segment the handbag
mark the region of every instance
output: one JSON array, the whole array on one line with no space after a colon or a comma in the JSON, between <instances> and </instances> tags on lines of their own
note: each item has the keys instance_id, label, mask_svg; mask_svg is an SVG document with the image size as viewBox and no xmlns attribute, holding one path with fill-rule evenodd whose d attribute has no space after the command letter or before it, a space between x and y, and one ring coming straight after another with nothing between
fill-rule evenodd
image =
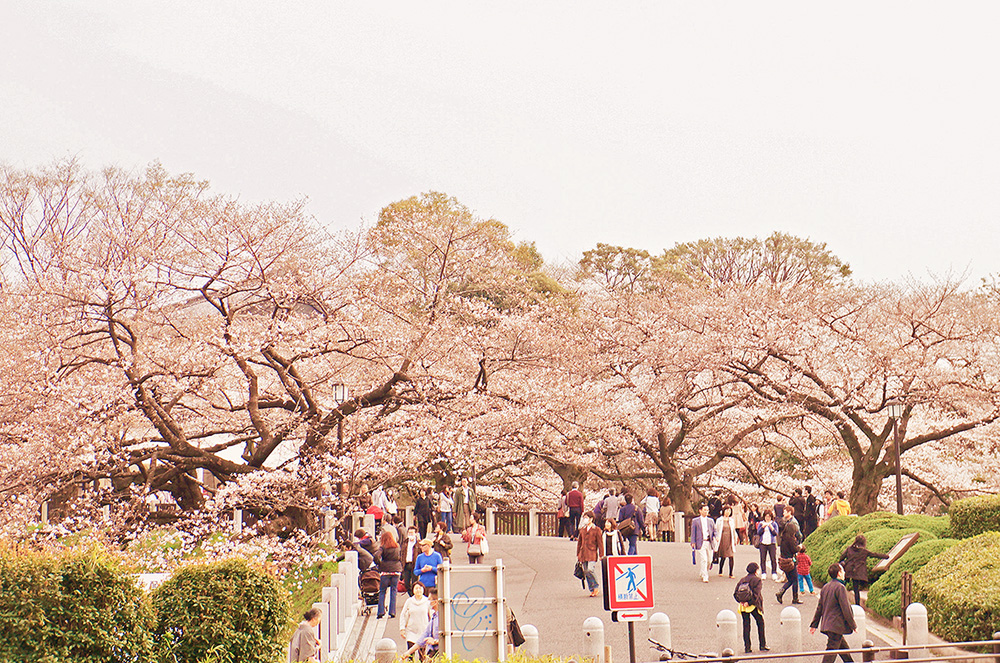
<instances>
[{"instance_id":1,"label":"handbag","mask_svg":"<svg viewBox=\"0 0 1000 663\"><path fill-rule=\"evenodd\" d=\"M778 557L778 565L780 570L786 573L789 573L795 570L796 564L794 560L790 558Z\"/></svg>"},{"instance_id":2,"label":"handbag","mask_svg":"<svg viewBox=\"0 0 1000 663\"><path fill-rule=\"evenodd\" d=\"M470 556L476 557L483 556L484 552L483 552L481 544L477 544L473 543L468 546L467 553Z\"/></svg>"},{"instance_id":3,"label":"handbag","mask_svg":"<svg viewBox=\"0 0 1000 663\"><path fill-rule=\"evenodd\" d=\"M397 583L396 590L399 593L407 592L405 584L403 580L399 580Z\"/></svg>"},{"instance_id":4,"label":"handbag","mask_svg":"<svg viewBox=\"0 0 1000 663\"><path fill-rule=\"evenodd\" d=\"M628 517L620 522L617 527L618 531L625 537L629 537L635 533L635 526L632 518Z\"/></svg>"},{"instance_id":5,"label":"handbag","mask_svg":"<svg viewBox=\"0 0 1000 663\"><path fill-rule=\"evenodd\" d=\"M485 555L489 554L489 546L488 541L485 536L480 539L480 546L482 554Z\"/></svg>"},{"instance_id":6,"label":"handbag","mask_svg":"<svg viewBox=\"0 0 1000 663\"><path fill-rule=\"evenodd\" d=\"M511 644L516 647L520 646L526 642L516 618L511 611L511 617L508 626L508 632Z\"/></svg>"},{"instance_id":7,"label":"handbag","mask_svg":"<svg viewBox=\"0 0 1000 663\"><path fill-rule=\"evenodd\" d=\"M577 561L574 568L573 575L577 578L583 580L584 578L584 572L582 564L578 561Z\"/></svg>"},{"instance_id":8,"label":"handbag","mask_svg":"<svg viewBox=\"0 0 1000 663\"><path fill-rule=\"evenodd\" d=\"M761 538L760 534L754 534L752 538L752 546L759 549L761 544Z\"/></svg>"}]
</instances>

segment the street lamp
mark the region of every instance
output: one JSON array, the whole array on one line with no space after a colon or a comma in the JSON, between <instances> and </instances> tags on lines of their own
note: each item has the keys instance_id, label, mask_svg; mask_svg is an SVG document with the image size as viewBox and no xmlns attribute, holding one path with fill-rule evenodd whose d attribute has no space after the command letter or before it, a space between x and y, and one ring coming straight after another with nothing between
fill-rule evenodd
<instances>
[{"instance_id":1,"label":"street lamp","mask_svg":"<svg viewBox=\"0 0 1000 663\"><path fill-rule=\"evenodd\" d=\"M349 388L344 384L338 383L332 385L333 394L333 398L337 406L338 407L348 400L349 400ZM344 417L342 413L337 422L338 432L338 445L342 446L344 438L343 431L343 421Z\"/></svg>"},{"instance_id":2,"label":"street lamp","mask_svg":"<svg viewBox=\"0 0 1000 663\"><path fill-rule=\"evenodd\" d=\"M901 479L901 449L900 428L899 423L904 411L905 407L902 402L894 400L888 403L886 407L888 414L893 421L893 428L896 463L896 491L897 513L903 515Z\"/></svg>"}]
</instances>

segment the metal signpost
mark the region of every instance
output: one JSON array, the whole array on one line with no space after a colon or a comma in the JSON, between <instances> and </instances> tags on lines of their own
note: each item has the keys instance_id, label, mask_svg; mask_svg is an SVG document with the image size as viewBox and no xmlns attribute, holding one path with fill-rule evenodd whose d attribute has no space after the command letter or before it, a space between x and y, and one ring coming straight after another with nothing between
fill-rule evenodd
<instances>
[{"instance_id":1,"label":"metal signpost","mask_svg":"<svg viewBox=\"0 0 1000 663\"><path fill-rule=\"evenodd\" d=\"M602 560L604 597L605 609L612 612L612 620L616 622L626 622L628 627L630 663L636 663L634 626L634 622L647 620L649 610L653 607L652 568L651 556L609 556Z\"/></svg>"}]
</instances>

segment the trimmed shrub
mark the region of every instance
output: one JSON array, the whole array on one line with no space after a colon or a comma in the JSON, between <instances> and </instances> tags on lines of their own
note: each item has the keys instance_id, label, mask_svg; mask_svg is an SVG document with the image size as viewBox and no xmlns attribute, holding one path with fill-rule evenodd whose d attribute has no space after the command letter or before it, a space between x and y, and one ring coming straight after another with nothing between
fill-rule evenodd
<instances>
[{"instance_id":1,"label":"trimmed shrub","mask_svg":"<svg viewBox=\"0 0 1000 663\"><path fill-rule=\"evenodd\" d=\"M155 631L160 661L198 661L210 659L219 663L274 663L285 652L281 636L289 621L287 593L276 578L242 560L230 559L213 563L187 566L179 570L152 593L152 600L157 616Z\"/></svg>"},{"instance_id":2,"label":"trimmed shrub","mask_svg":"<svg viewBox=\"0 0 1000 663\"><path fill-rule=\"evenodd\" d=\"M901 581L903 571L913 573L920 569L934 557L959 542L954 539L935 539L931 540L920 540L912 547L870 586L868 594L867 608L887 619L901 614Z\"/></svg>"},{"instance_id":3,"label":"trimmed shrub","mask_svg":"<svg viewBox=\"0 0 1000 663\"><path fill-rule=\"evenodd\" d=\"M1000 531L1000 495L987 495L968 498L956 501L951 505L949 511L952 524L952 537L962 539L970 538L989 531Z\"/></svg>"},{"instance_id":4,"label":"trimmed shrub","mask_svg":"<svg viewBox=\"0 0 1000 663\"><path fill-rule=\"evenodd\" d=\"M117 557L96 548L91 550L54 553L23 551L0 551L0 643L0 660L45 663L60 661L84 663L144 663L151 659L151 641L149 630L154 622L148 602L132 576Z\"/></svg>"},{"instance_id":5,"label":"trimmed shrub","mask_svg":"<svg viewBox=\"0 0 1000 663\"><path fill-rule=\"evenodd\" d=\"M922 603L927 607L930 630L937 635L952 642L990 639L1000 621L1000 532L989 532L962 541L928 561L914 576L914 600Z\"/></svg>"}]
</instances>

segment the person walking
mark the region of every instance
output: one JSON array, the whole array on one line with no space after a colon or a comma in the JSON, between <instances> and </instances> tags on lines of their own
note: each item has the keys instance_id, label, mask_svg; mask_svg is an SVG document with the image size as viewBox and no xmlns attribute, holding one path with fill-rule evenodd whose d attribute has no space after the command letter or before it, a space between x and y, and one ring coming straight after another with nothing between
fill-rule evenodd
<instances>
[{"instance_id":1,"label":"person walking","mask_svg":"<svg viewBox=\"0 0 1000 663\"><path fill-rule=\"evenodd\" d=\"M566 498L567 492L564 488L561 493L557 508L558 530L558 536L572 538L570 526L569 510L566 504Z\"/></svg>"},{"instance_id":2,"label":"person walking","mask_svg":"<svg viewBox=\"0 0 1000 663\"><path fill-rule=\"evenodd\" d=\"M659 520L660 500L657 489L651 487L642 501L642 515L645 526L644 531L645 537L651 541L655 541L657 537L657 528Z\"/></svg>"},{"instance_id":3,"label":"person walking","mask_svg":"<svg viewBox=\"0 0 1000 663\"><path fill-rule=\"evenodd\" d=\"M428 488L424 487L420 489L419 494L415 501L414 512L418 536L418 540L432 535L429 530L430 526L433 521L433 505L430 497Z\"/></svg>"},{"instance_id":4,"label":"person walking","mask_svg":"<svg viewBox=\"0 0 1000 663\"><path fill-rule=\"evenodd\" d=\"M752 653L750 633L750 622L751 616L756 623L759 643L759 651L764 652L769 651L766 642L763 612L762 583L759 573L758 563L752 562L746 566L747 575L738 581L733 595L735 600L739 603L739 610L742 620L742 630L745 653Z\"/></svg>"},{"instance_id":5,"label":"person walking","mask_svg":"<svg viewBox=\"0 0 1000 663\"><path fill-rule=\"evenodd\" d=\"M823 656L822 663L833 663L837 658L836 650L849 649L844 636L853 633L857 627L848 597L846 588L841 578L843 571L842 567L835 563L828 568L829 580L822 588L816 610L810 625L810 634L814 634L817 628L828 638L826 649L829 653ZM850 654L844 652L839 655L845 663L853 663Z\"/></svg>"},{"instance_id":6,"label":"person walking","mask_svg":"<svg viewBox=\"0 0 1000 663\"><path fill-rule=\"evenodd\" d=\"M853 544L844 550L839 561L843 567L845 582L850 579L854 595L854 601L856 605L860 605L860 591L867 586L868 580L867 557L873 557L887 560L888 555L871 551L866 548L866 537L862 534L858 534Z\"/></svg>"},{"instance_id":7,"label":"person walking","mask_svg":"<svg viewBox=\"0 0 1000 663\"><path fill-rule=\"evenodd\" d=\"M406 530L406 534L400 546L402 552L403 562L402 579L407 593L411 596L414 595L412 589L415 579L413 572L417 555L421 552L419 544L420 538L416 527L411 526Z\"/></svg>"},{"instance_id":8,"label":"person walking","mask_svg":"<svg viewBox=\"0 0 1000 663\"><path fill-rule=\"evenodd\" d=\"M468 478L462 477L459 488L455 491L454 498L454 507L455 526L458 531L464 531L470 524L472 515L477 512L478 503L475 486L470 484Z\"/></svg>"},{"instance_id":9,"label":"person walking","mask_svg":"<svg viewBox=\"0 0 1000 663\"><path fill-rule=\"evenodd\" d=\"M838 515L845 516L851 514L851 506L845 495L844 491L837 491L837 500L834 500L831 511L831 515Z\"/></svg>"},{"instance_id":10,"label":"person walking","mask_svg":"<svg viewBox=\"0 0 1000 663\"><path fill-rule=\"evenodd\" d=\"M691 546L697 558L698 572L703 582L708 582L708 573L710 562L712 558L712 542L714 535L714 523L709 516L709 508L707 504L703 504L700 509L700 515L691 521Z\"/></svg>"},{"instance_id":11,"label":"person walking","mask_svg":"<svg viewBox=\"0 0 1000 663\"><path fill-rule=\"evenodd\" d=\"M404 653L404 657L411 657L414 653L419 652L422 660L426 660L438 653L440 642L440 619L438 609L438 592L436 587L431 587L427 590L430 618L424 632L418 637L416 642Z\"/></svg>"},{"instance_id":12,"label":"person walking","mask_svg":"<svg viewBox=\"0 0 1000 663\"><path fill-rule=\"evenodd\" d=\"M624 543L618 530L616 521L612 519L605 519L603 531L603 548L605 556L618 556L625 555Z\"/></svg>"},{"instance_id":13,"label":"person walking","mask_svg":"<svg viewBox=\"0 0 1000 663\"><path fill-rule=\"evenodd\" d=\"M433 542L433 548L442 558L450 560L451 552L453 545L446 522L443 520L438 523Z\"/></svg>"},{"instance_id":14,"label":"person walking","mask_svg":"<svg viewBox=\"0 0 1000 663\"><path fill-rule=\"evenodd\" d=\"M463 541L467 542L467 553L470 564L481 564L483 558L488 551L486 535L486 528L478 522L475 512L469 514L469 525L463 532L462 537Z\"/></svg>"},{"instance_id":15,"label":"person walking","mask_svg":"<svg viewBox=\"0 0 1000 663\"><path fill-rule=\"evenodd\" d=\"M664 496L662 500L659 516L659 521L658 525L659 537L661 541L674 542L674 508L671 500L669 496Z\"/></svg>"},{"instance_id":16,"label":"person walking","mask_svg":"<svg viewBox=\"0 0 1000 663\"><path fill-rule=\"evenodd\" d=\"M766 510L763 515L763 521L757 524L757 534L759 537L759 541L760 564L762 576L766 578L767 570L767 560L769 557L771 564L772 580L778 580L776 557L776 552L779 530L777 525L774 521L772 511Z\"/></svg>"},{"instance_id":17,"label":"person walking","mask_svg":"<svg viewBox=\"0 0 1000 663\"><path fill-rule=\"evenodd\" d=\"M572 489L567 493L566 499L566 503L569 510L571 538L576 538L584 508L584 496L579 487L579 482L575 481L571 483Z\"/></svg>"},{"instance_id":18,"label":"person walking","mask_svg":"<svg viewBox=\"0 0 1000 663\"><path fill-rule=\"evenodd\" d=\"M808 485L805 488L806 497L805 498L805 521L803 525L803 538L807 538L810 534L818 528L820 507L819 509L820 502L812 492L812 487Z\"/></svg>"},{"instance_id":19,"label":"person walking","mask_svg":"<svg viewBox=\"0 0 1000 663\"><path fill-rule=\"evenodd\" d=\"M411 648L426 629L431 617L431 611L429 599L425 595L425 589L422 583L414 582L412 586L412 595L405 602L399 616L399 626L401 636L406 643L407 649Z\"/></svg>"},{"instance_id":20,"label":"person walking","mask_svg":"<svg viewBox=\"0 0 1000 663\"><path fill-rule=\"evenodd\" d=\"M729 499L729 505L732 509L732 517L734 521L737 534L737 543L745 545L749 542L748 535L748 520L743 503L732 494Z\"/></svg>"},{"instance_id":21,"label":"person walking","mask_svg":"<svg viewBox=\"0 0 1000 663\"><path fill-rule=\"evenodd\" d=\"M620 522L619 513L620 509L623 504L623 500L620 494L615 488L611 488L608 495L605 499L604 504L604 517Z\"/></svg>"},{"instance_id":22,"label":"person walking","mask_svg":"<svg viewBox=\"0 0 1000 663\"><path fill-rule=\"evenodd\" d=\"M812 560L808 555L804 546L800 546L799 551L796 557L796 572L798 576L799 588L800 594L804 594L806 585L811 596L816 594L811 576L811 568Z\"/></svg>"},{"instance_id":23,"label":"person walking","mask_svg":"<svg viewBox=\"0 0 1000 663\"><path fill-rule=\"evenodd\" d=\"M299 624L292 637L289 649L289 661L293 663L305 662L312 663L319 663L320 643L316 631L321 619L321 611L316 608L310 608L304 615L303 621Z\"/></svg>"},{"instance_id":24,"label":"person walking","mask_svg":"<svg viewBox=\"0 0 1000 663\"><path fill-rule=\"evenodd\" d=\"M577 561L581 564L591 597L596 597L599 593L597 575L598 561L603 555L602 532L593 522L593 512L589 511L581 517L581 525L577 537Z\"/></svg>"},{"instance_id":25,"label":"person walking","mask_svg":"<svg viewBox=\"0 0 1000 663\"><path fill-rule=\"evenodd\" d=\"M786 579L784 584L776 594L777 601L781 605L783 595L787 589L791 588L793 597L792 604L801 604L798 595L798 582L795 559L799 546L796 528L792 525L795 521L791 510L786 510L785 517L785 524L779 535L779 568L785 573Z\"/></svg>"},{"instance_id":26,"label":"person walking","mask_svg":"<svg viewBox=\"0 0 1000 663\"><path fill-rule=\"evenodd\" d=\"M789 502L788 506L792 509L793 515L801 532L804 527L805 515L805 499L801 488L797 488L793 491L793 495Z\"/></svg>"},{"instance_id":27,"label":"person walking","mask_svg":"<svg viewBox=\"0 0 1000 663\"><path fill-rule=\"evenodd\" d=\"M436 587L438 568L443 562L443 558L437 551L432 549L432 540L425 539L420 542L421 548L421 554L417 556L415 563L414 572L417 576L419 581L424 587L428 589Z\"/></svg>"},{"instance_id":28,"label":"person walking","mask_svg":"<svg viewBox=\"0 0 1000 663\"><path fill-rule=\"evenodd\" d=\"M722 514L715 523L714 528L713 548L719 564L719 575L722 576L726 559L729 563L729 577L734 578L734 551L737 538L737 533L731 507L725 506Z\"/></svg>"},{"instance_id":29,"label":"person walking","mask_svg":"<svg viewBox=\"0 0 1000 663\"><path fill-rule=\"evenodd\" d=\"M383 530L380 536L380 547L375 554L375 562L380 575L378 601L377 620L388 614L390 619L395 617L397 585L403 567L400 555L400 547L391 531Z\"/></svg>"},{"instance_id":30,"label":"person walking","mask_svg":"<svg viewBox=\"0 0 1000 663\"><path fill-rule=\"evenodd\" d=\"M438 509L440 516L440 521L444 522L446 526L446 531L450 532L454 531L454 520L453 516L454 502L451 493L451 487L445 485L438 498Z\"/></svg>"}]
</instances>

